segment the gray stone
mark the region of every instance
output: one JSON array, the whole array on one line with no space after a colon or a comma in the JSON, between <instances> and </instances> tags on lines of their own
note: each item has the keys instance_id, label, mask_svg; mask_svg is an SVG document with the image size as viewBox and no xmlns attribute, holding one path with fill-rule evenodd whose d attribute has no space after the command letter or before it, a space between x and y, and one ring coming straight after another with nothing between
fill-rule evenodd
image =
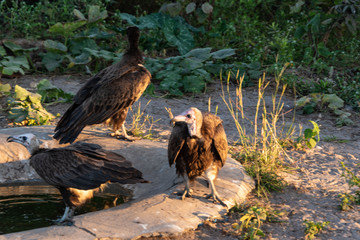
<instances>
[{"instance_id":1,"label":"gray stone","mask_svg":"<svg viewBox=\"0 0 360 240\"><path fill-rule=\"evenodd\" d=\"M141 140L134 142L128 142L119 140L106 136L104 132L89 127L80 135L79 140L100 144L104 148L121 154L131 161L136 168L143 172L143 177L151 183L131 185L125 186L133 191L133 200L119 206L104 210L75 216L75 226L55 226L10 234L2 235L0 239L92 239L96 237L103 238L108 237L126 239L133 239L143 236L149 236L160 233L165 234L176 234L191 229L195 229L204 220L226 213L228 209L205 198L205 194L209 193L205 179L201 177L194 181L192 188L194 192L192 198L186 198L183 202L175 193L182 190L184 186L182 178L177 177L174 167L169 167L167 157L167 143L145 140ZM7 172L1 171L0 179L1 183L9 183L20 180L33 180L39 178L29 166L25 149L17 143L5 143L7 136L30 132L34 133L43 141L43 145L49 147L56 147L60 146L51 138L54 127L27 127L24 128L0 129L0 144L4 145L2 151L9 146L13 150L0 153L1 158L6 160L1 160L1 169L7 164ZM237 203L243 202L247 195L254 187L254 181L246 173L240 163L229 157L226 164L220 171L218 178L215 183L220 196L225 200L230 208ZM10 170L13 166L16 170Z\"/></svg>"}]
</instances>

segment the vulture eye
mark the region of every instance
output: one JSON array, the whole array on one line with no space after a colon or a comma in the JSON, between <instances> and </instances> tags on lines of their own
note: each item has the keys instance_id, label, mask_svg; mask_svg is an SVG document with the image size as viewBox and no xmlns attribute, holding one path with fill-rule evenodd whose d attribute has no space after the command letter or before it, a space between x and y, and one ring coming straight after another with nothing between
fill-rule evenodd
<instances>
[{"instance_id":1,"label":"vulture eye","mask_svg":"<svg viewBox=\"0 0 360 240\"><path fill-rule=\"evenodd\" d=\"M24 141L28 140L27 139L27 138L28 137L24 136L20 138Z\"/></svg>"},{"instance_id":2,"label":"vulture eye","mask_svg":"<svg viewBox=\"0 0 360 240\"><path fill-rule=\"evenodd\" d=\"M186 115L187 118L191 118L191 115L189 114Z\"/></svg>"}]
</instances>

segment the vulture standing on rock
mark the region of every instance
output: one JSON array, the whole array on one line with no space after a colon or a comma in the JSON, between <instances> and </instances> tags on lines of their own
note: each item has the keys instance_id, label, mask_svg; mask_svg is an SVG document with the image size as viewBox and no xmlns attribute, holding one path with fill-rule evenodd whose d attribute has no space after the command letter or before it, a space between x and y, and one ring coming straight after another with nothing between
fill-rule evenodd
<instances>
[{"instance_id":1,"label":"vulture standing on rock","mask_svg":"<svg viewBox=\"0 0 360 240\"><path fill-rule=\"evenodd\" d=\"M49 184L55 187L60 191L66 206L64 214L62 218L57 222L61 223L66 221L71 222L75 209L80 206L93 197L93 193L105 186L104 184L108 182L117 182L123 184L131 184L148 182L142 178L142 173L133 167L131 163L122 156L113 152L103 150L100 145L82 142L78 142L72 145L63 148L45 149L40 148L40 142L33 133L14 136L10 136L7 140L9 142L16 142L25 146L31 154L30 160L30 164L40 176Z\"/></svg>"},{"instance_id":2,"label":"vulture standing on rock","mask_svg":"<svg viewBox=\"0 0 360 240\"><path fill-rule=\"evenodd\" d=\"M128 137L124 124L129 107L140 98L150 82L151 76L150 72L142 65L143 61L142 54L138 47L140 33L138 27L128 27L127 34L129 44L129 48L124 54L121 61L104 69L88 80L86 84L79 90L74 98L74 102L66 112L56 126L54 138L59 140L60 143L73 143L85 126L102 123L104 122L113 127L115 137L119 134L118 130L122 127L123 136L130 141L135 139L129 136Z\"/></svg>"},{"instance_id":3,"label":"vulture standing on rock","mask_svg":"<svg viewBox=\"0 0 360 240\"><path fill-rule=\"evenodd\" d=\"M224 165L227 157L228 146L225 132L220 118L210 113L203 113L196 108L192 107L181 114L171 119L171 122L175 124L170 137L168 148L168 158L170 166L175 163L176 165L176 171L178 175L184 177L185 181L185 189L182 197L183 201L186 196L191 196L190 182L200 175L204 174L210 184L211 192L206 198L212 197L216 203L218 200L222 205L227 206L220 198L215 188L214 182L217 177L219 169Z\"/></svg>"}]
</instances>

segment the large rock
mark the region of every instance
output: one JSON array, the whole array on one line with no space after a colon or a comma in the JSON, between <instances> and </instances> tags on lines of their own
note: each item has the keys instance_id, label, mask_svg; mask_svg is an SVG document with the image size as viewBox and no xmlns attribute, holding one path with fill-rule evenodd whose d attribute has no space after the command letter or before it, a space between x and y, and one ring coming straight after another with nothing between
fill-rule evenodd
<instances>
[{"instance_id":1,"label":"large rock","mask_svg":"<svg viewBox=\"0 0 360 240\"><path fill-rule=\"evenodd\" d=\"M70 227L64 226L55 226L0 236L1 239L89 239L110 237L114 238L131 239L143 236L148 236L160 233L165 234L175 234L190 229L194 229L204 220L226 213L227 209L221 205L204 198L205 193L209 193L205 179L200 176L192 186L194 191L193 198L188 198L183 201L174 193L184 189L183 178L178 178L174 168L169 168L167 157L167 142L141 140L131 143L110 138L103 132L88 128L80 135L79 140L100 144L106 149L120 153L132 162L134 166L143 172L143 177L151 182L144 184L129 185L134 194L133 200L114 208L80 215L75 217L75 226ZM58 147L57 142L51 139L53 127L28 127L24 128L0 129L0 144L5 148L10 147L11 151L2 152L1 158L8 154L1 163L1 170L5 165L9 168L17 166L15 171L1 172L0 181L9 183L20 180L31 180L39 178L28 165L26 158L25 148L15 143L5 143L7 136L30 132L34 133L43 141L43 145L49 147ZM237 203L241 203L254 186L254 182L245 172L242 166L232 158L228 157L226 164L220 171L219 176L215 183L220 195L230 207ZM23 170L18 166L24 166ZM21 171L17 175L16 171Z\"/></svg>"}]
</instances>

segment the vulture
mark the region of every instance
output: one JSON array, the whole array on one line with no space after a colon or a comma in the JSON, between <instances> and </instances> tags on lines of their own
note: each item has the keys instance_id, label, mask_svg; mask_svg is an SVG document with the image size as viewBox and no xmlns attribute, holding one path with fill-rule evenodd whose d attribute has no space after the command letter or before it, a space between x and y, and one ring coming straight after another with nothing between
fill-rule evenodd
<instances>
[{"instance_id":1,"label":"vulture","mask_svg":"<svg viewBox=\"0 0 360 240\"><path fill-rule=\"evenodd\" d=\"M86 143L81 141L67 147L50 149L40 148L40 143L34 134L29 133L27 134L12 136L8 137L7 141L20 143L26 147L31 155L30 160L30 164L45 182L55 187L60 191L66 206L64 214L57 222L60 223L66 222L73 223L72 219L75 209L81 206L88 200L92 198L94 193L105 186L109 182L117 182L123 184L130 184L148 182L142 178L142 173L133 167L131 163L122 156L113 152L104 150L97 144Z\"/></svg>"},{"instance_id":2,"label":"vulture","mask_svg":"<svg viewBox=\"0 0 360 240\"><path fill-rule=\"evenodd\" d=\"M61 143L73 143L85 126L102 123L112 126L114 133L110 135L116 136L120 135L118 130L122 127L123 137L131 141L135 139L128 135L125 128L124 123L130 106L141 97L151 80L151 73L142 65L143 61L142 54L138 47L140 32L137 27L128 27L127 32L129 47L120 61L104 69L89 79L86 83L77 93L74 98L74 102L67 110L56 126L54 137Z\"/></svg>"},{"instance_id":3,"label":"vulture","mask_svg":"<svg viewBox=\"0 0 360 240\"><path fill-rule=\"evenodd\" d=\"M197 108L192 107L174 118L170 120L174 125L169 141L168 148L168 158L170 167L175 164L177 174L185 179L185 188L182 196L182 200L191 195L190 183L197 177L203 174L208 181L211 191L207 198L213 198L214 202L220 202L222 205L227 206L220 198L216 190L214 183L217 177L219 169L224 165L227 157L228 145L225 131L220 118L210 113L203 113Z\"/></svg>"}]
</instances>

